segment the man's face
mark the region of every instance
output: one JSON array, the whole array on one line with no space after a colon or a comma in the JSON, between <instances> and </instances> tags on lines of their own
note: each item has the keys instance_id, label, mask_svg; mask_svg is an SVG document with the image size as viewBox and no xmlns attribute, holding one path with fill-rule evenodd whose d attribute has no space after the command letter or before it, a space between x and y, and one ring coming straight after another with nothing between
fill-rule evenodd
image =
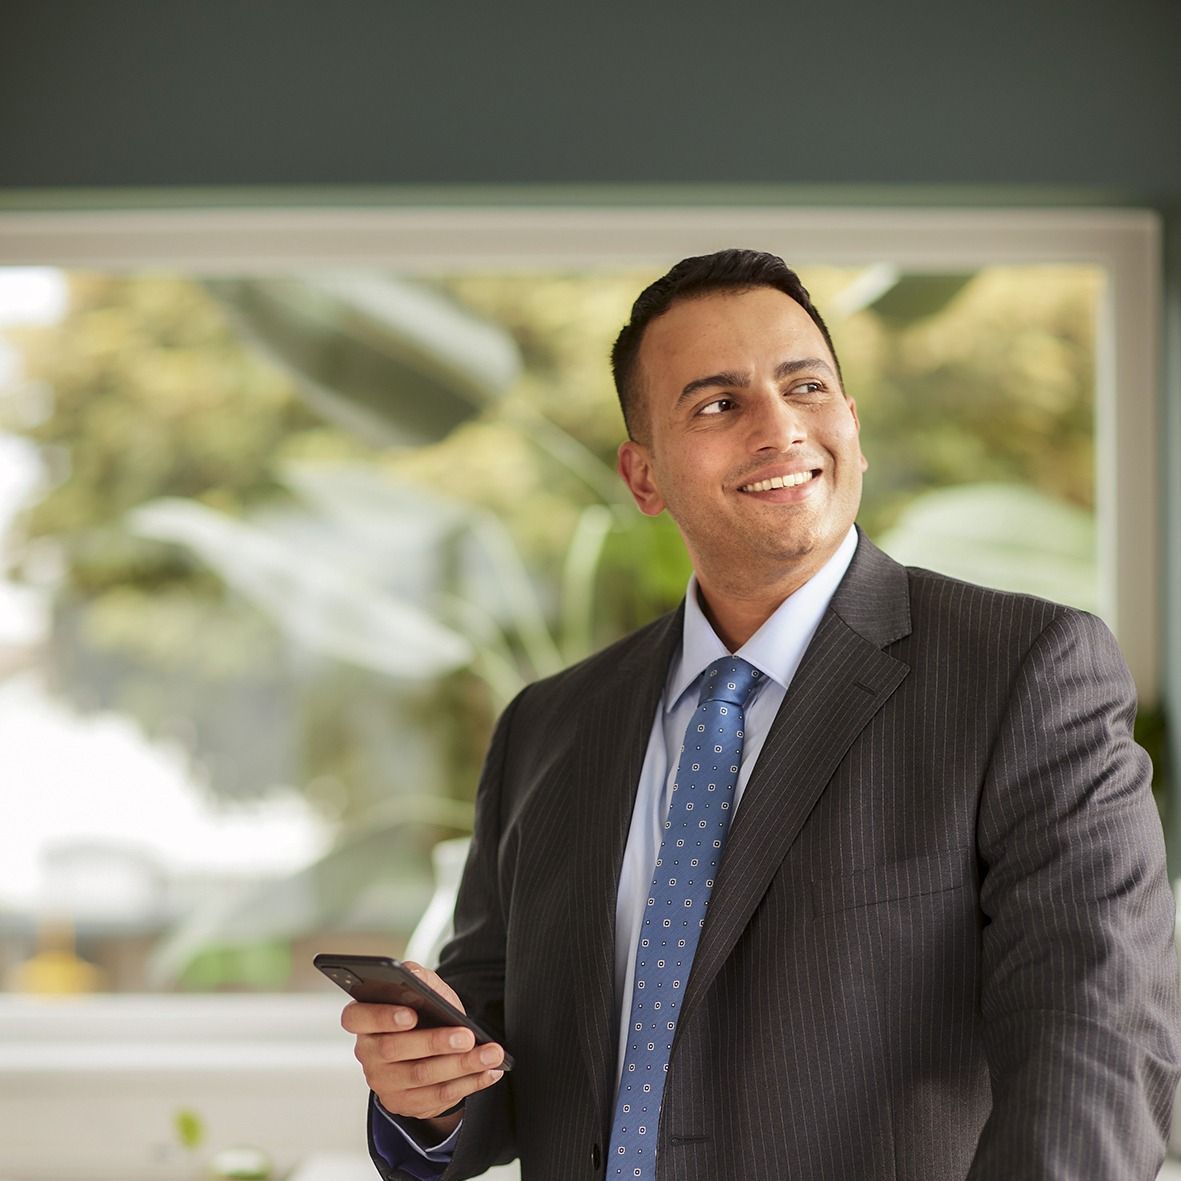
<instances>
[{"instance_id":1,"label":"man's face","mask_svg":"<svg viewBox=\"0 0 1181 1181\"><path fill-rule=\"evenodd\" d=\"M771 583L804 582L833 554L849 530L859 506L865 461L859 446L859 426L853 401L844 396L832 357L818 328L798 303L777 289L761 287L738 293L722 292L679 301L648 325L637 357L644 438L621 445L618 468L642 512L654 516L666 508L679 526L702 585L727 586L738 593Z\"/></svg>"}]
</instances>

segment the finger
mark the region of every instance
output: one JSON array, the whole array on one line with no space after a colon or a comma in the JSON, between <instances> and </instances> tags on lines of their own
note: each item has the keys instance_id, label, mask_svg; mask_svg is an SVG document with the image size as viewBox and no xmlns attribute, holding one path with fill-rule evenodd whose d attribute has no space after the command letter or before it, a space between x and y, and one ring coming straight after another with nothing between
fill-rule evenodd
<instances>
[{"instance_id":1,"label":"finger","mask_svg":"<svg viewBox=\"0 0 1181 1181\"><path fill-rule=\"evenodd\" d=\"M416 976L431 988L441 995L462 1012L467 1012L458 996L448 983L434 971L414 961L404 961L404 965Z\"/></svg>"},{"instance_id":2,"label":"finger","mask_svg":"<svg viewBox=\"0 0 1181 1181\"><path fill-rule=\"evenodd\" d=\"M386 1004L370 1004L353 1001L346 1005L341 1016L341 1026L349 1032L356 1034L374 1034L393 1033L415 1028L419 1016L411 1007Z\"/></svg>"},{"instance_id":3,"label":"finger","mask_svg":"<svg viewBox=\"0 0 1181 1181\"><path fill-rule=\"evenodd\" d=\"M504 1074L504 1051L498 1044L487 1044L465 1053L391 1063L362 1060L366 1081L391 1113L430 1119L452 1106L467 1093L493 1084ZM457 1096L443 1103L441 1098L444 1094Z\"/></svg>"},{"instance_id":4,"label":"finger","mask_svg":"<svg viewBox=\"0 0 1181 1181\"><path fill-rule=\"evenodd\" d=\"M365 1042L364 1050L376 1059L387 1062L397 1062L451 1055L472 1050L475 1045L475 1038L469 1029L457 1028L418 1029L405 1033L362 1035L358 1038L358 1043Z\"/></svg>"},{"instance_id":5,"label":"finger","mask_svg":"<svg viewBox=\"0 0 1181 1181\"><path fill-rule=\"evenodd\" d=\"M494 1085L503 1077L503 1070L495 1069L460 1077L441 1084L433 1085L402 1092L395 1101L399 1101L404 1109L397 1114L407 1115L412 1118L427 1119L432 1118L453 1107L459 1102L474 1093Z\"/></svg>"},{"instance_id":6,"label":"finger","mask_svg":"<svg viewBox=\"0 0 1181 1181\"><path fill-rule=\"evenodd\" d=\"M373 1071L385 1085L408 1091L445 1083L458 1079L478 1075L492 1069L502 1069L504 1056L499 1046L490 1045L476 1048L466 1053L445 1055L382 1064Z\"/></svg>"}]
</instances>

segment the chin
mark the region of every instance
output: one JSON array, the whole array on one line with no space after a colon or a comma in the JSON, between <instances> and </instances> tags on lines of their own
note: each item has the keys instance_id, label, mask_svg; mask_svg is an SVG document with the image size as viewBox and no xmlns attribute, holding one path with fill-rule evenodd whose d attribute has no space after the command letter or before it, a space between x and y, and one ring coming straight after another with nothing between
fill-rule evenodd
<instances>
[{"instance_id":1,"label":"chin","mask_svg":"<svg viewBox=\"0 0 1181 1181\"><path fill-rule=\"evenodd\" d=\"M767 556L785 565L790 565L815 559L822 565L837 549L847 533L847 529L831 535L809 534L779 539L767 548Z\"/></svg>"}]
</instances>

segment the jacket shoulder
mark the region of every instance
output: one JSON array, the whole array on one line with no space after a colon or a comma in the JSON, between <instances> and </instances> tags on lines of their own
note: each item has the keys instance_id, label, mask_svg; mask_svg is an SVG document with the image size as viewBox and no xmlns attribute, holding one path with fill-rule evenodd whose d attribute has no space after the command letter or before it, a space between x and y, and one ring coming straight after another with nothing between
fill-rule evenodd
<instances>
[{"instance_id":1,"label":"jacket shoulder","mask_svg":"<svg viewBox=\"0 0 1181 1181\"><path fill-rule=\"evenodd\" d=\"M650 667L652 661L662 655L669 656L673 649L671 642L674 637L679 639L683 607L679 607L568 667L531 683L523 694L536 699L559 695L587 693L614 680L631 667Z\"/></svg>"},{"instance_id":2,"label":"jacket shoulder","mask_svg":"<svg viewBox=\"0 0 1181 1181\"><path fill-rule=\"evenodd\" d=\"M1027 650L1045 631L1059 630L1107 640L1112 637L1106 625L1096 616L1086 611L1028 593L1003 590L966 581L920 567L905 567L910 596L912 619L917 634L943 630L973 644L978 643L993 648Z\"/></svg>"},{"instance_id":3,"label":"jacket shoulder","mask_svg":"<svg viewBox=\"0 0 1181 1181\"><path fill-rule=\"evenodd\" d=\"M952 650L998 643L1027 649L1037 636L1058 619L1084 632L1105 631L1104 625L1088 613L1027 593L1002 590L963 580L925 568L900 564L862 534L854 559L833 600L832 610L858 633L885 649L898 642L910 645L931 641Z\"/></svg>"}]
</instances>

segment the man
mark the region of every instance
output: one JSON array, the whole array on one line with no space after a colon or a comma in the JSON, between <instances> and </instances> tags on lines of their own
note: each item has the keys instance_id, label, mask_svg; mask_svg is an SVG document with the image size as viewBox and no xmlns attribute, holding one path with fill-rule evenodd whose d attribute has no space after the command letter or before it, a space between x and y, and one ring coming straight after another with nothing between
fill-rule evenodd
<instances>
[{"instance_id":1,"label":"man","mask_svg":"<svg viewBox=\"0 0 1181 1181\"><path fill-rule=\"evenodd\" d=\"M999 1181L1070 1178L1150 1181L1161 1163L1180 1062L1172 906L1146 756L1132 743L1133 685L1109 632L1090 616L1040 600L988 590L895 564L854 529L864 468L855 403L845 395L828 331L794 273L772 255L731 251L684 261L640 295L612 356L628 433L618 468L643 513L670 512L682 532L695 572L682 609L562 674L524 690L499 721L480 785L475 835L456 910L456 935L426 980L504 1038L516 1068L500 1072L501 1046L476 1048L467 1031L413 1029L413 1014L392 1006L348 1005L343 1018L374 1094L369 1121L374 1158L386 1178L470 1177L519 1155L525 1181L591 1178Z\"/></svg>"}]
</instances>

